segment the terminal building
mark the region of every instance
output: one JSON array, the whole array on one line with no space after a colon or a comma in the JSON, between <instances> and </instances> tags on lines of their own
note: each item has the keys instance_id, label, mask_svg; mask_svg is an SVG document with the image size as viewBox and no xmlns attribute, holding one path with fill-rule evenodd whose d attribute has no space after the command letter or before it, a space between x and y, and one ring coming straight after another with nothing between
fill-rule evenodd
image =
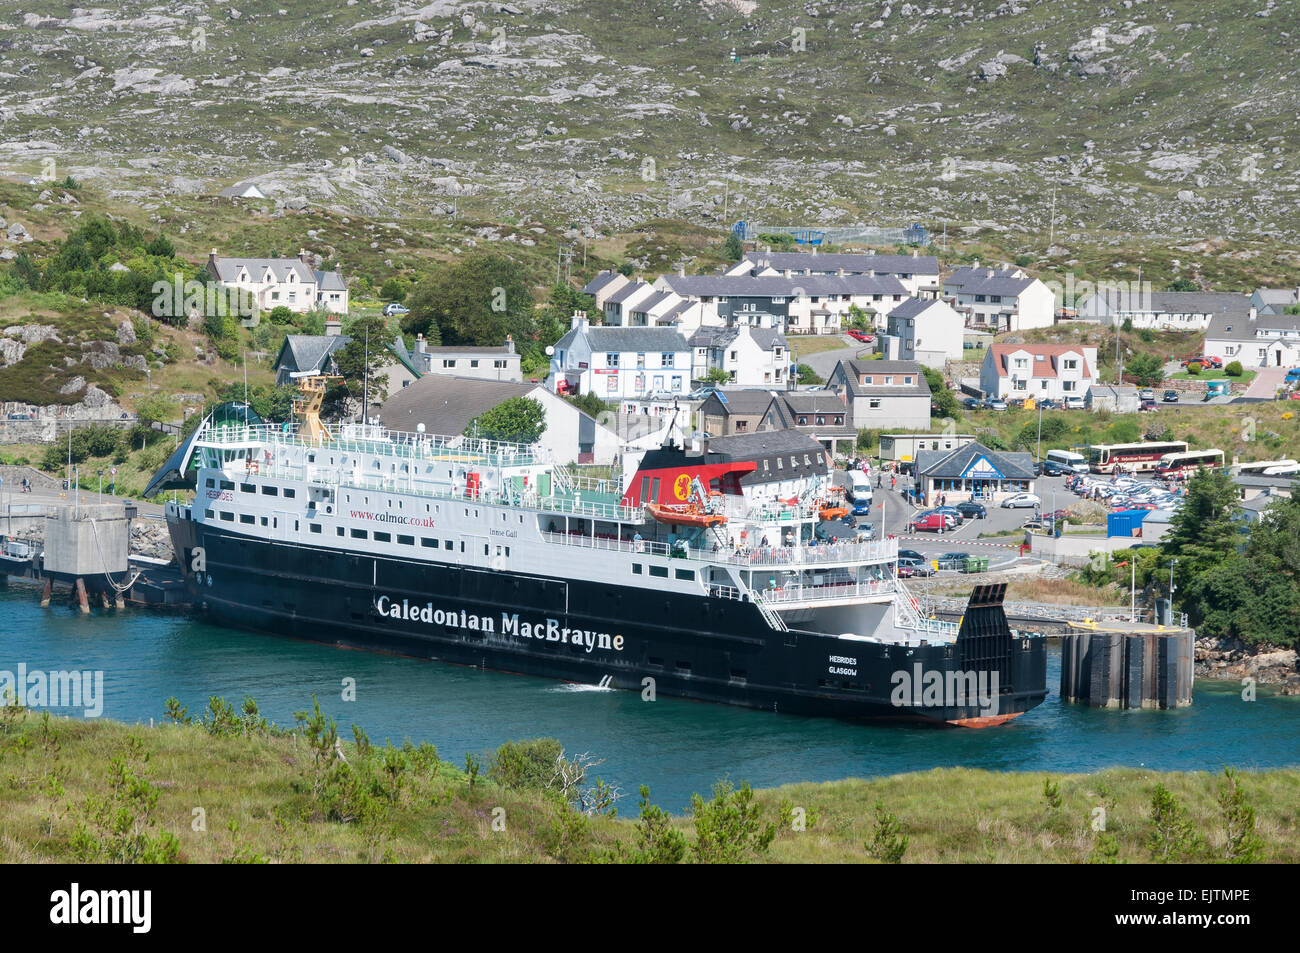
<instances>
[{"instance_id":1,"label":"terminal building","mask_svg":"<svg viewBox=\"0 0 1300 953\"><path fill-rule=\"evenodd\" d=\"M988 504L996 504L1016 493L1035 492L1035 475L1032 455L1027 453L1007 453L994 451L977 442L971 442L950 451L921 450L916 457L917 484L927 504L934 505L939 495L943 493L949 504L970 500Z\"/></svg>"}]
</instances>

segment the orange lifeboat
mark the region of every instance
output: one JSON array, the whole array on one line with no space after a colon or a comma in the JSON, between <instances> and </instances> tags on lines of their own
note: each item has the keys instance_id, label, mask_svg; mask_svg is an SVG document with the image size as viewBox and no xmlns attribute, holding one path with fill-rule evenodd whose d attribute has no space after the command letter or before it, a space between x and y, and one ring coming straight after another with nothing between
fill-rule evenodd
<instances>
[{"instance_id":1,"label":"orange lifeboat","mask_svg":"<svg viewBox=\"0 0 1300 953\"><path fill-rule=\"evenodd\" d=\"M708 513L696 503L675 504L650 503L645 505L646 511L660 523L703 527L707 528L725 523L728 519L722 513Z\"/></svg>"}]
</instances>

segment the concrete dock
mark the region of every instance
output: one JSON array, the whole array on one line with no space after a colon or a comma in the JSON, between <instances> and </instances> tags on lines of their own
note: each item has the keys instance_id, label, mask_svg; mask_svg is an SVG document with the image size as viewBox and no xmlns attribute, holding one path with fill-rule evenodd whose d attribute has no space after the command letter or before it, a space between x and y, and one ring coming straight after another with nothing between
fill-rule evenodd
<instances>
[{"instance_id":1,"label":"concrete dock","mask_svg":"<svg viewBox=\"0 0 1300 953\"><path fill-rule=\"evenodd\" d=\"M1193 693L1193 654L1194 630L1187 628L1109 620L1103 623L1072 622L1062 640L1062 661L1060 687L1062 700L1096 707L1130 709L1173 709L1191 706Z\"/></svg>"}]
</instances>

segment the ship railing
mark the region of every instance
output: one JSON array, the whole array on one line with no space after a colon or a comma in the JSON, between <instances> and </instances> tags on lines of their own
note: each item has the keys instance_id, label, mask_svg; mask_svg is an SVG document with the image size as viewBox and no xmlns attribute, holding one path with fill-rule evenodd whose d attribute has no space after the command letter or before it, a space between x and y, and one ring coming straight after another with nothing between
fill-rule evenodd
<instances>
[{"instance_id":1,"label":"ship railing","mask_svg":"<svg viewBox=\"0 0 1300 953\"><path fill-rule=\"evenodd\" d=\"M893 561L897 555L897 541L886 540L857 544L826 544L813 547L801 546L732 550L720 546L716 551L694 547L682 542L673 546L659 541L618 539L610 536L573 533L543 532L543 539L552 543L632 553L691 559L715 564L752 568L787 568L839 564L855 565L872 562L877 563Z\"/></svg>"},{"instance_id":2,"label":"ship railing","mask_svg":"<svg viewBox=\"0 0 1300 953\"><path fill-rule=\"evenodd\" d=\"M432 460L451 458L482 466L524 466L550 462L549 454L540 446L461 436L445 436L386 430L372 425L364 428L345 428L326 441L311 441L302 436L293 424L224 424L208 426L199 436L199 444L223 448L260 444L269 446L317 449L325 448L341 451Z\"/></svg>"},{"instance_id":3,"label":"ship railing","mask_svg":"<svg viewBox=\"0 0 1300 953\"><path fill-rule=\"evenodd\" d=\"M811 585L803 585L763 589L758 592L764 602L775 605L786 603L799 603L823 601L838 601L886 595L891 595L897 590L892 580L880 580L839 584Z\"/></svg>"}]
</instances>

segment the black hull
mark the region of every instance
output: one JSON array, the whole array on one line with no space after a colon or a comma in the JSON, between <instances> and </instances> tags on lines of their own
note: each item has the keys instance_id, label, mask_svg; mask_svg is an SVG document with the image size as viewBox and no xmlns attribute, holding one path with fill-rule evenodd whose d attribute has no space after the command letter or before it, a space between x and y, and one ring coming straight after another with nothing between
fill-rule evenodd
<instances>
[{"instance_id":1,"label":"black hull","mask_svg":"<svg viewBox=\"0 0 1300 953\"><path fill-rule=\"evenodd\" d=\"M353 648L384 651L478 667L636 691L734 705L785 713L862 720L890 719L939 724L997 724L1037 706L1046 696L1045 639L1012 638L997 600L996 619L976 633L969 617L956 644L909 646L844 640L810 631L773 632L754 604L576 580L567 581L465 567L424 564L243 537L184 520L171 523L173 540L198 606L220 624ZM899 672L951 681L955 672L995 673L996 703L989 705L989 695L931 695L898 687ZM191 553L201 545L203 560L195 564Z\"/></svg>"}]
</instances>

